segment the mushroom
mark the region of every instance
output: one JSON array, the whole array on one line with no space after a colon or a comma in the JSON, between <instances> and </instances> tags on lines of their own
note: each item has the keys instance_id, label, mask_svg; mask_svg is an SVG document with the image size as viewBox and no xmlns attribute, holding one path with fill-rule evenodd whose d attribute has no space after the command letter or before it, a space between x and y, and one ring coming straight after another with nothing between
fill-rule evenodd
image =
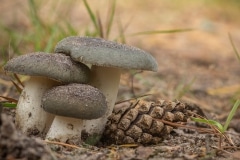
<instances>
[{"instance_id":1,"label":"mushroom","mask_svg":"<svg viewBox=\"0 0 240 160\"><path fill-rule=\"evenodd\" d=\"M40 52L33 53L19 56L8 61L4 67L4 71L18 74L27 75L31 76L29 80L25 82L25 86L19 98L17 106L16 115L16 124L19 129L25 134L31 134L46 133L48 130L54 117L53 115L45 112L41 107L41 102L42 94L48 89L56 85L63 83L84 83L88 82L89 78L89 74L90 70L86 65L72 61L70 57L63 54L48 54Z\"/></svg>"},{"instance_id":2,"label":"mushroom","mask_svg":"<svg viewBox=\"0 0 240 160\"><path fill-rule=\"evenodd\" d=\"M108 117L112 112L117 96L120 77L122 70L127 69L148 70L153 71L157 71L158 65L155 59L151 55L144 51L140 49L111 41L103 40L105 39L86 37L81 37L71 36L73 37L68 37L62 40L56 45L54 53L62 53L68 55L70 55L73 60L87 64L92 64L91 71L90 80L89 84L101 90L106 97L108 106L108 109L104 116L98 119L85 122L85 130L90 136L94 135L96 138L100 137L103 131Z\"/></svg>"},{"instance_id":3,"label":"mushroom","mask_svg":"<svg viewBox=\"0 0 240 160\"><path fill-rule=\"evenodd\" d=\"M107 109L106 98L98 89L86 84L78 84L74 83L69 85L61 86L54 87L46 92L44 94L42 98L42 106L45 111L52 114L56 115L50 128L46 136L46 139L54 139L63 142L69 141L73 142L74 141L78 141L74 143L76 143L81 140L81 133L83 126L82 119L88 120L92 119L96 119L100 117L105 113Z\"/></svg>"}]
</instances>

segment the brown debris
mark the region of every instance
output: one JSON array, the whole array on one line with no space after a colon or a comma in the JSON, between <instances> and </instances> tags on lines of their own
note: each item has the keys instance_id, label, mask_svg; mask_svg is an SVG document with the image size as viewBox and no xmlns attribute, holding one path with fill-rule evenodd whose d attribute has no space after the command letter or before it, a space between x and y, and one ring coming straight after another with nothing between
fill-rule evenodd
<instances>
[{"instance_id":1,"label":"brown debris","mask_svg":"<svg viewBox=\"0 0 240 160\"><path fill-rule=\"evenodd\" d=\"M30 159L34 160L41 159L48 160L53 159L49 151L45 146L40 140L27 137L19 133L10 119L6 114L0 114L0 157L3 159Z\"/></svg>"}]
</instances>

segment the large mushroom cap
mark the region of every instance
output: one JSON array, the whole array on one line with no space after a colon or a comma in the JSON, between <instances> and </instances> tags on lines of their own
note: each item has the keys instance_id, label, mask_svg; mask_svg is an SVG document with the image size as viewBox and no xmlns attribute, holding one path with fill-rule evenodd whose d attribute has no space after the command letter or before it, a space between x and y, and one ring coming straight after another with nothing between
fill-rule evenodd
<instances>
[{"instance_id":1,"label":"large mushroom cap","mask_svg":"<svg viewBox=\"0 0 240 160\"><path fill-rule=\"evenodd\" d=\"M152 56L146 52L140 49L126 45L117 43L112 41L108 41L100 38L82 37L79 37L71 36L73 37L68 37L62 40L56 45L55 50L56 53L63 53L71 56L74 60L99 66L110 67L114 67L126 69L135 69L144 70L157 71L158 67L156 60Z\"/></svg>"},{"instance_id":2,"label":"large mushroom cap","mask_svg":"<svg viewBox=\"0 0 240 160\"><path fill-rule=\"evenodd\" d=\"M70 57L63 54L48 54L41 52L37 52L35 53L28 54L20 56L19 56L8 61L4 67L5 71L24 75L35 76L42 76L46 77L65 83L87 83L89 79L90 70L87 66L81 63L77 63L73 61Z\"/></svg>"},{"instance_id":3,"label":"large mushroom cap","mask_svg":"<svg viewBox=\"0 0 240 160\"><path fill-rule=\"evenodd\" d=\"M55 87L45 93L42 99L42 103L43 109L47 112L57 115L62 116L74 118L85 119L95 119L101 117L105 113L107 109L107 105L105 96L97 89L89 85L83 84L70 84L68 85Z\"/></svg>"}]
</instances>

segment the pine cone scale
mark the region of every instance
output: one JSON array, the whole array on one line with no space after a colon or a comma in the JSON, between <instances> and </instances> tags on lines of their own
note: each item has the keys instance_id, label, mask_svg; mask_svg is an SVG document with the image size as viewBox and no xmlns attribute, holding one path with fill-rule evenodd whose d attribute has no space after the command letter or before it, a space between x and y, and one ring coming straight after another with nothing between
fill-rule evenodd
<instances>
[{"instance_id":1,"label":"pine cone scale","mask_svg":"<svg viewBox=\"0 0 240 160\"><path fill-rule=\"evenodd\" d=\"M173 127L163 123L161 120L168 121L172 123L182 122L186 122L189 116L189 109L188 111L189 106L184 103L177 101L172 102L168 101L161 100L155 103L151 102L140 100L131 103L129 102L121 104L116 105L112 114L109 118L109 120L106 126L103 136L103 140L108 143L123 144L130 143L151 144L155 144L160 142L168 135L173 131Z\"/></svg>"}]
</instances>

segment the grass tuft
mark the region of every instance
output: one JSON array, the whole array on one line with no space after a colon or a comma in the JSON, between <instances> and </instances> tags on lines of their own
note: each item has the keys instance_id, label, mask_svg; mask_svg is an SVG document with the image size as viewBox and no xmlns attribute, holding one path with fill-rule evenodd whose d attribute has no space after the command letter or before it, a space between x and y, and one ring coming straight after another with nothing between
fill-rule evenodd
<instances>
[{"instance_id":1,"label":"grass tuft","mask_svg":"<svg viewBox=\"0 0 240 160\"><path fill-rule=\"evenodd\" d=\"M228 138L224 134L228 128L230 123L238 108L240 104L240 99L238 99L234 104L230 112L231 113L229 113L224 125L223 126L220 122L213 120L211 120L203 118L196 118L192 117L192 120L196 122L204 123L210 126L218 132L220 133L219 136L219 148L221 148L222 137Z\"/></svg>"}]
</instances>

